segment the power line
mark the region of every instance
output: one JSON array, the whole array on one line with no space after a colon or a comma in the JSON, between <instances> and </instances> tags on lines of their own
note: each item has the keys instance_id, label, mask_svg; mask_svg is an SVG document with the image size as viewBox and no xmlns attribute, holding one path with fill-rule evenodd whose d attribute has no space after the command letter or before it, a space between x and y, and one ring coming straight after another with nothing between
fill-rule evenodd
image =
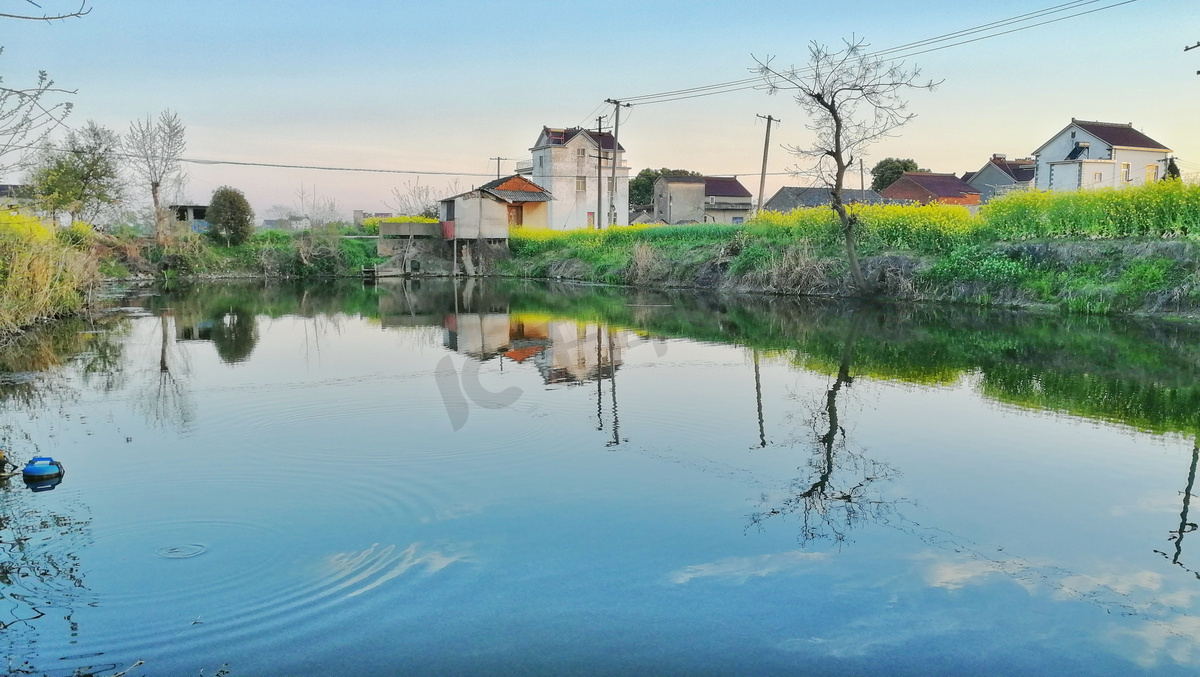
<instances>
[{"instance_id":1,"label":"power line","mask_svg":"<svg viewBox=\"0 0 1200 677\"><path fill-rule=\"evenodd\" d=\"M1073 13L1034 23L947 44L936 44L1000 28L1067 11L1075 10L1104 0L1074 0L1074 1L1011 17L870 53L866 56L880 56L889 55L890 59L902 59L1009 34L1115 8L1139 0L1126 0L1101 7ZM623 99L639 105L669 102L765 87L760 76L630 97ZM929 45L937 45L926 49L916 49ZM803 68L797 72L804 72L811 69Z\"/></svg>"}]
</instances>

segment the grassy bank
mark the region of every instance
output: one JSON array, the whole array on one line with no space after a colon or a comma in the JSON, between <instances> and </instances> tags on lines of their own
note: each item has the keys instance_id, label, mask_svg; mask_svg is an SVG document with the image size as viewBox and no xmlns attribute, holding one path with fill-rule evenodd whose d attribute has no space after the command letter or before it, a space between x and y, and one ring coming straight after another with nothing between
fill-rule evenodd
<instances>
[{"instance_id":1,"label":"grassy bank","mask_svg":"<svg viewBox=\"0 0 1200 677\"><path fill-rule=\"evenodd\" d=\"M87 229L75 228L57 233L43 225L38 219L8 211L0 211L0 341L24 327L44 319L65 315L79 310L84 304L87 291L98 279L95 255L91 252Z\"/></svg>"},{"instance_id":2,"label":"grassy bank","mask_svg":"<svg viewBox=\"0 0 1200 677\"><path fill-rule=\"evenodd\" d=\"M1196 314L1200 304L1200 187L1165 181L1138 188L1070 193L1021 192L994 200L976 215L955 206L858 206L853 210L859 221L859 247L867 277L878 293L895 298L960 302L987 305L1042 306L1087 313L1136 312ZM837 218L827 208L810 208L784 214L769 212L744 225L635 226L598 231L559 232L517 228L511 234L512 259L503 270L512 275L639 285L715 287L805 295L844 295L851 291Z\"/></svg>"},{"instance_id":3,"label":"grassy bank","mask_svg":"<svg viewBox=\"0 0 1200 677\"><path fill-rule=\"evenodd\" d=\"M342 238L345 229L332 227L294 233L272 230L256 232L246 243L227 247L194 233L181 236L165 247L140 237L106 237L98 239L97 245L101 258L101 271L109 277L151 276L165 282L204 276L243 276L285 278L314 278L359 275L362 269L384 261L376 255L375 240Z\"/></svg>"}]
</instances>

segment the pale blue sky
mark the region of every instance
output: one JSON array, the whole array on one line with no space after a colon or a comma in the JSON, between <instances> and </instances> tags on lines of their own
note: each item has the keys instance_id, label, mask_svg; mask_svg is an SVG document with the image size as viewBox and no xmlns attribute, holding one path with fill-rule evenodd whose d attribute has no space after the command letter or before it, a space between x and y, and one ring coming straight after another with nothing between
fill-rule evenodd
<instances>
[{"instance_id":1,"label":"pale blue sky","mask_svg":"<svg viewBox=\"0 0 1200 677\"><path fill-rule=\"evenodd\" d=\"M781 62L804 62L809 39L833 43L854 32L878 47L893 46L1060 4L1057 0L972 1L856 0L797 2L663 2L555 3L311 1L278 2L91 0L93 12L85 18L56 24L6 21L0 25L0 72L11 85L31 80L44 68L63 86L76 89L74 125L90 119L124 130L131 118L166 108L177 110L188 127L188 157L477 173L495 171L489 156L524 157L541 127L578 125L605 97L624 97L747 77L753 55L776 55ZM1193 124L1200 105L1200 50L1184 53L1182 47L1200 40L1200 4L1190 0L1140 0L1115 9L914 58L928 76L946 81L937 91L911 96L918 119L873 150L868 164L887 155L911 156L935 171L977 170L993 151L1025 156L1075 117L1133 123L1200 170L1200 137ZM772 141L803 144L809 138L801 112L790 99L748 91L632 109L620 134L633 168L675 166L711 173L755 173L761 161L763 127L756 112L784 119ZM190 196L203 202L214 187L228 183L244 189L258 210L290 200L302 181L337 199L345 209L381 210L391 188L414 177L285 170L190 166ZM794 162L775 145L769 170L784 171ZM796 180L769 176L768 191ZM424 177L421 181L444 185L445 177ZM0 0L6 8L23 5L19 0ZM462 177L464 188L485 179Z\"/></svg>"}]
</instances>

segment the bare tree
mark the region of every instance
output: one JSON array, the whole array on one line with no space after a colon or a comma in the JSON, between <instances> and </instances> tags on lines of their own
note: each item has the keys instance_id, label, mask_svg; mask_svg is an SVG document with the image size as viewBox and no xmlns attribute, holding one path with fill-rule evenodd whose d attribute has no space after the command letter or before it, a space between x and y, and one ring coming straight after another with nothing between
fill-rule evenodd
<instances>
[{"instance_id":1,"label":"bare tree","mask_svg":"<svg viewBox=\"0 0 1200 677\"><path fill-rule=\"evenodd\" d=\"M40 145L51 131L60 125L70 113L73 105L69 102L51 101L55 94L74 94L74 91L56 87L45 71L40 71L36 85L23 88L5 87L4 80L0 75L0 176L26 166L26 159L31 155L28 151ZM4 49L0 47L0 55Z\"/></svg>"},{"instance_id":2,"label":"bare tree","mask_svg":"<svg viewBox=\"0 0 1200 677\"><path fill-rule=\"evenodd\" d=\"M444 189L439 190L430 185L421 185L419 177L415 181L406 182L403 187L393 187L391 191L393 199L384 203L389 207L396 210L399 214L409 216L424 216L437 219L438 213L438 202L448 196L458 192L458 180L448 183Z\"/></svg>"},{"instance_id":3,"label":"bare tree","mask_svg":"<svg viewBox=\"0 0 1200 677\"><path fill-rule=\"evenodd\" d=\"M302 183L296 194L296 215L309 217L311 226L316 227L343 220L342 209L334 198L321 196L314 185L311 191Z\"/></svg>"},{"instance_id":4,"label":"bare tree","mask_svg":"<svg viewBox=\"0 0 1200 677\"><path fill-rule=\"evenodd\" d=\"M51 22L51 21L82 17L90 12L92 8L87 6L86 0L82 0L79 4L78 8L73 11L69 11L54 13L47 13L43 11L42 15L21 13L10 13L0 12L0 18ZM25 0L28 4L41 10L42 6L32 0Z\"/></svg>"},{"instance_id":5,"label":"bare tree","mask_svg":"<svg viewBox=\"0 0 1200 677\"><path fill-rule=\"evenodd\" d=\"M771 56L761 60L756 57L757 71L766 81L772 93L782 90L793 91L796 102L811 117L807 128L816 134L810 146L789 146L788 150L810 164L800 172L819 179L831 189L831 207L837 214L840 221L849 267L858 293L868 292L868 288L857 254L857 217L846 210L843 192L846 172L870 145L890 135L913 118L901 93L909 89L933 89L939 82L920 82L920 68L904 69L902 62L889 61L866 52L867 44L861 39L845 40L843 49L835 51L814 41L809 45L809 64L805 67L774 68Z\"/></svg>"},{"instance_id":6,"label":"bare tree","mask_svg":"<svg viewBox=\"0 0 1200 677\"><path fill-rule=\"evenodd\" d=\"M185 137L185 127L176 113L165 109L155 121L148 114L145 119L132 122L125 138L126 149L131 159L131 164L136 174L150 186L155 218L155 235L157 243L165 243L168 237L168 220L161 203L160 191L165 182L179 181L181 177L181 157L186 148Z\"/></svg>"}]
</instances>

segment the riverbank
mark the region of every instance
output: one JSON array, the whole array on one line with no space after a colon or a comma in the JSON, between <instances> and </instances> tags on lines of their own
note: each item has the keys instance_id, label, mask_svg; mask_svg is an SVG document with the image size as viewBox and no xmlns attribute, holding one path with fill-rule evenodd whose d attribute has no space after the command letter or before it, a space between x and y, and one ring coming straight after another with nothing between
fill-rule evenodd
<instances>
[{"instance_id":1,"label":"riverbank","mask_svg":"<svg viewBox=\"0 0 1200 677\"><path fill-rule=\"evenodd\" d=\"M1138 188L1074 193L1017 192L988 204L976 217L960 206L863 206L853 209L859 221L859 252L872 297L1018 308L1054 309L1083 314L1146 314L1200 317L1200 187L1173 180ZM513 230L510 242L513 258L500 264L500 272L517 277L560 279L649 287L683 287L826 297L862 295L851 283L837 220L829 209L815 207L782 214L769 212L744 225L699 224L664 227L635 226L597 231Z\"/></svg>"},{"instance_id":2,"label":"riverbank","mask_svg":"<svg viewBox=\"0 0 1200 677\"><path fill-rule=\"evenodd\" d=\"M88 293L100 278L97 268L98 258L91 249L84 230L74 228L59 232L52 231L35 218L8 211L0 211L0 343L24 328L45 320L70 314L84 308Z\"/></svg>"}]
</instances>

